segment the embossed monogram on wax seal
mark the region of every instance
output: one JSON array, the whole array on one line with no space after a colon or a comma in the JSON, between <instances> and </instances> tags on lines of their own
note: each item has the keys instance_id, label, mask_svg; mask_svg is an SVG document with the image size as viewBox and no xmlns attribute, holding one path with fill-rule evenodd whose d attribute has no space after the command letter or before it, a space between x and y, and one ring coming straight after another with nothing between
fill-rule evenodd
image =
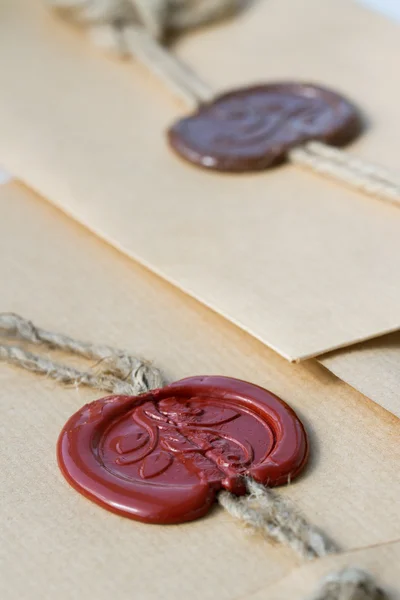
<instances>
[{"instance_id":1,"label":"embossed monogram on wax seal","mask_svg":"<svg viewBox=\"0 0 400 600\"><path fill-rule=\"evenodd\" d=\"M269 392L251 384L224 377L193 377L138 397L114 396L102 399L84 407L69 420L59 437L58 452L59 465L66 478L77 490L109 510L146 522L171 523L192 520L205 514L214 500L216 492L223 488L238 494L244 493L243 476L248 475L267 485L279 485L295 477L305 465L308 449L304 428L292 410L281 400Z\"/></svg>"},{"instance_id":2,"label":"embossed monogram on wax seal","mask_svg":"<svg viewBox=\"0 0 400 600\"><path fill-rule=\"evenodd\" d=\"M170 397L158 402L150 401L133 410L125 420L116 426L116 437L110 439L107 449L109 454L115 450L118 454L114 462L117 466L138 465L140 478L147 479L160 475L173 466L176 461L183 464L201 480L205 482L220 479L223 472L228 476L249 465L254 457L254 449L248 440L243 443L230 434L228 424L241 416L241 412L229 408L222 410L217 404L213 406L211 398L204 399L193 397L189 401L182 403L175 397ZM255 421L253 425L259 429L262 436L262 427Z\"/></svg>"},{"instance_id":3,"label":"embossed monogram on wax seal","mask_svg":"<svg viewBox=\"0 0 400 600\"><path fill-rule=\"evenodd\" d=\"M296 83L277 83L244 88L221 95L211 102L203 105L194 114L180 120L169 129L168 136L171 146L181 157L197 165L214 170L236 172L262 170L282 162L290 149L311 140L317 140L333 145L344 145L356 137L361 129L361 120L354 106L337 93L319 86Z\"/></svg>"}]
</instances>

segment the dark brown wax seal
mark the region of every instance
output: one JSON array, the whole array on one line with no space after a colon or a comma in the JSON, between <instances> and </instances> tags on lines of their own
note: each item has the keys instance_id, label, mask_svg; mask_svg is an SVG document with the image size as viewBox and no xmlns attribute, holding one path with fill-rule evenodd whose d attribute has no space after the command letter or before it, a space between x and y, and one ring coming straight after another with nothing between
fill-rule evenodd
<instances>
[{"instance_id":1,"label":"dark brown wax seal","mask_svg":"<svg viewBox=\"0 0 400 600\"><path fill-rule=\"evenodd\" d=\"M101 399L85 406L71 417L62 430L58 444L58 461L62 472L71 485L84 495L105 508L118 514L149 523L176 523L195 519L205 514L211 507L219 490L226 489L238 494L244 493L243 476L250 476L259 482L272 486L286 483L298 475L305 465L308 454L308 443L304 428L292 409L272 393L255 385L226 377L192 377L137 397L113 396Z\"/></svg>"},{"instance_id":2,"label":"dark brown wax seal","mask_svg":"<svg viewBox=\"0 0 400 600\"><path fill-rule=\"evenodd\" d=\"M292 83L274 83L235 90L220 96L210 103L203 105L191 116L181 119L170 128L168 136L172 148L182 157L188 161L203 167L220 171L235 172L257 171L271 167L283 161L289 149L311 140L317 140L332 145L344 145L356 137L361 129L361 121L356 108L340 95L328 89L308 84Z\"/></svg>"}]
</instances>

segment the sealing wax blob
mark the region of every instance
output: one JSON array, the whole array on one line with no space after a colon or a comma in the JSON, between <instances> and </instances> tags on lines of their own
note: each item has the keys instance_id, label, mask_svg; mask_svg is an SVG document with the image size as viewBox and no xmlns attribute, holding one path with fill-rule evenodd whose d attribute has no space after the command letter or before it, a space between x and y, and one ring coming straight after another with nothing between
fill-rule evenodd
<instances>
[{"instance_id":1,"label":"sealing wax blob","mask_svg":"<svg viewBox=\"0 0 400 600\"><path fill-rule=\"evenodd\" d=\"M298 475L304 466L308 455L308 443L304 428L292 409L272 393L252 384L225 377L192 377L137 397L127 396L110 396L86 405L69 419L59 437L57 452L60 469L69 483L82 494L107 509L121 515L149 523L168 524L193 520L202 516L209 510L219 490L225 489L237 494L244 494L243 476L247 475L262 483L272 486L286 483Z\"/></svg>"},{"instance_id":2,"label":"sealing wax blob","mask_svg":"<svg viewBox=\"0 0 400 600\"><path fill-rule=\"evenodd\" d=\"M310 140L317 140L332 145L343 145L353 140L361 131L361 120L354 106L338 94L328 89L308 84L294 83L273 83L236 90L222 95L211 102L201 106L194 114L177 122L169 129L168 138L171 146L181 157L194 164L210 169L231 172L242 172L263 170L276 165L284 161L289 150Z\"/></svg>"}]
</instances>

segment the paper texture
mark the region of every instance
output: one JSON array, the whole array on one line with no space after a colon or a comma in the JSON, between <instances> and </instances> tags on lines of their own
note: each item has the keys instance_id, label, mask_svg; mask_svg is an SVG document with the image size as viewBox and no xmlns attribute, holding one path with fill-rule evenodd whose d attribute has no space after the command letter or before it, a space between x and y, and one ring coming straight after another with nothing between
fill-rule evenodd
<instances>
[{"instance_id":1,"label":"paper texture","mask_svg":"<svg viewBox=\"0 0 400 600\"><path fill-rule=\"evenodd\" d=\"M290 360L301 359L397 329L400 325L400 287L398 283L400 247L400 210L288 165L265 173L237 177L205 173L178 160L165 145L164 129L185 110L149 75L138 66L108 59L83 36L47 14L38 0L3 0L0 17L0 68L3 78L0 102L0 156L10 171L111 243L246 330ZM398 107L399 82L392 76L400 50L398 26L348 0L308 0L261 0L234 22L186 37L176 51L218 89L260 81L291 78L319 82L345 93L363 108L370 128L354 147L354 153L383 162L388 167L398 167L397 139L400 135Z\"/></svg>"},{"instance_id":2,"label":"paper texture","mask_svg":"<svg viewBox=\"0 0 400 600\"><path fill-rule=\"evenodd\" d=\"M301 417L309 432L311 445L310 463L302 477L289 487L282 490L314 524L321 527L345 551L377 546L400 537L398 464L400 421L343 383L317 364L292 365L233 325L120 254L24 188L12 183L0 187L0 275L2 283L1 309L14 311L47 328L91 341L119 346L154 361L171 381L194 374L220 374L238 377L264 386L288 401ZM83 404L102 395L93 390L66 389L52 381L0 363L0 414L2 449L0 453L2 515L0 597L10 600L70 600L86 598L129 600L154 600L190 597L194 600L248 600L258 591L266 590L283 580L301 566L293 553L249 533L217 507L207 518L181 526L162 527L145 525L118 517L95 506L71 489L57 470L54 447L60 430L69 416ZM398 573L397 554L387 551L382 572L376 560L377 575L392 580ZM299 583L296 579L287 598L297 596ZM307 585L317 584L319 573L306 577Z\"/></svg>"},{"instance_id":3,"label":"paper texture","mask_svg":"<svg viewBox=\"0 0 400 600\"><path fill-rule=\"evenodd\" d=\"M394 414L400 417L400 333L395 333L353 347L340 352L336 352L320 358L318 361L343 380Z\"/></svg>"}]
</instances>

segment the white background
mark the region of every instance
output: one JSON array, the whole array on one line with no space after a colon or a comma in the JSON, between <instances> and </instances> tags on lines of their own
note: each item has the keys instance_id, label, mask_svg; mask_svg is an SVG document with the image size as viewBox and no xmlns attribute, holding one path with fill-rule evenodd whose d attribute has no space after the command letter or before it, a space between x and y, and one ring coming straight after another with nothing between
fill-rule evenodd
<instances>
[{"instance_id":1,"label":"white background","mask_svg":"<svg viewBox=\"0 0 400 600\"><path fill-rule=\"evenodd\" d=\"M375 9L388 16L400 21L400 0L358 0L366 6Z\"/></svg>"},{"instance_id":2,"label":"white background","mask_svg":"<svg viewBox=\"0 0 400 600\"><path fill-rule=\"evenodd\" d=\"M400 0L357 0L369 8L374 9L395 20L400 21ZM10 179L10 177L5 171L0 168L0 184L4 183Z\"/></svg>"}]
</instances>

